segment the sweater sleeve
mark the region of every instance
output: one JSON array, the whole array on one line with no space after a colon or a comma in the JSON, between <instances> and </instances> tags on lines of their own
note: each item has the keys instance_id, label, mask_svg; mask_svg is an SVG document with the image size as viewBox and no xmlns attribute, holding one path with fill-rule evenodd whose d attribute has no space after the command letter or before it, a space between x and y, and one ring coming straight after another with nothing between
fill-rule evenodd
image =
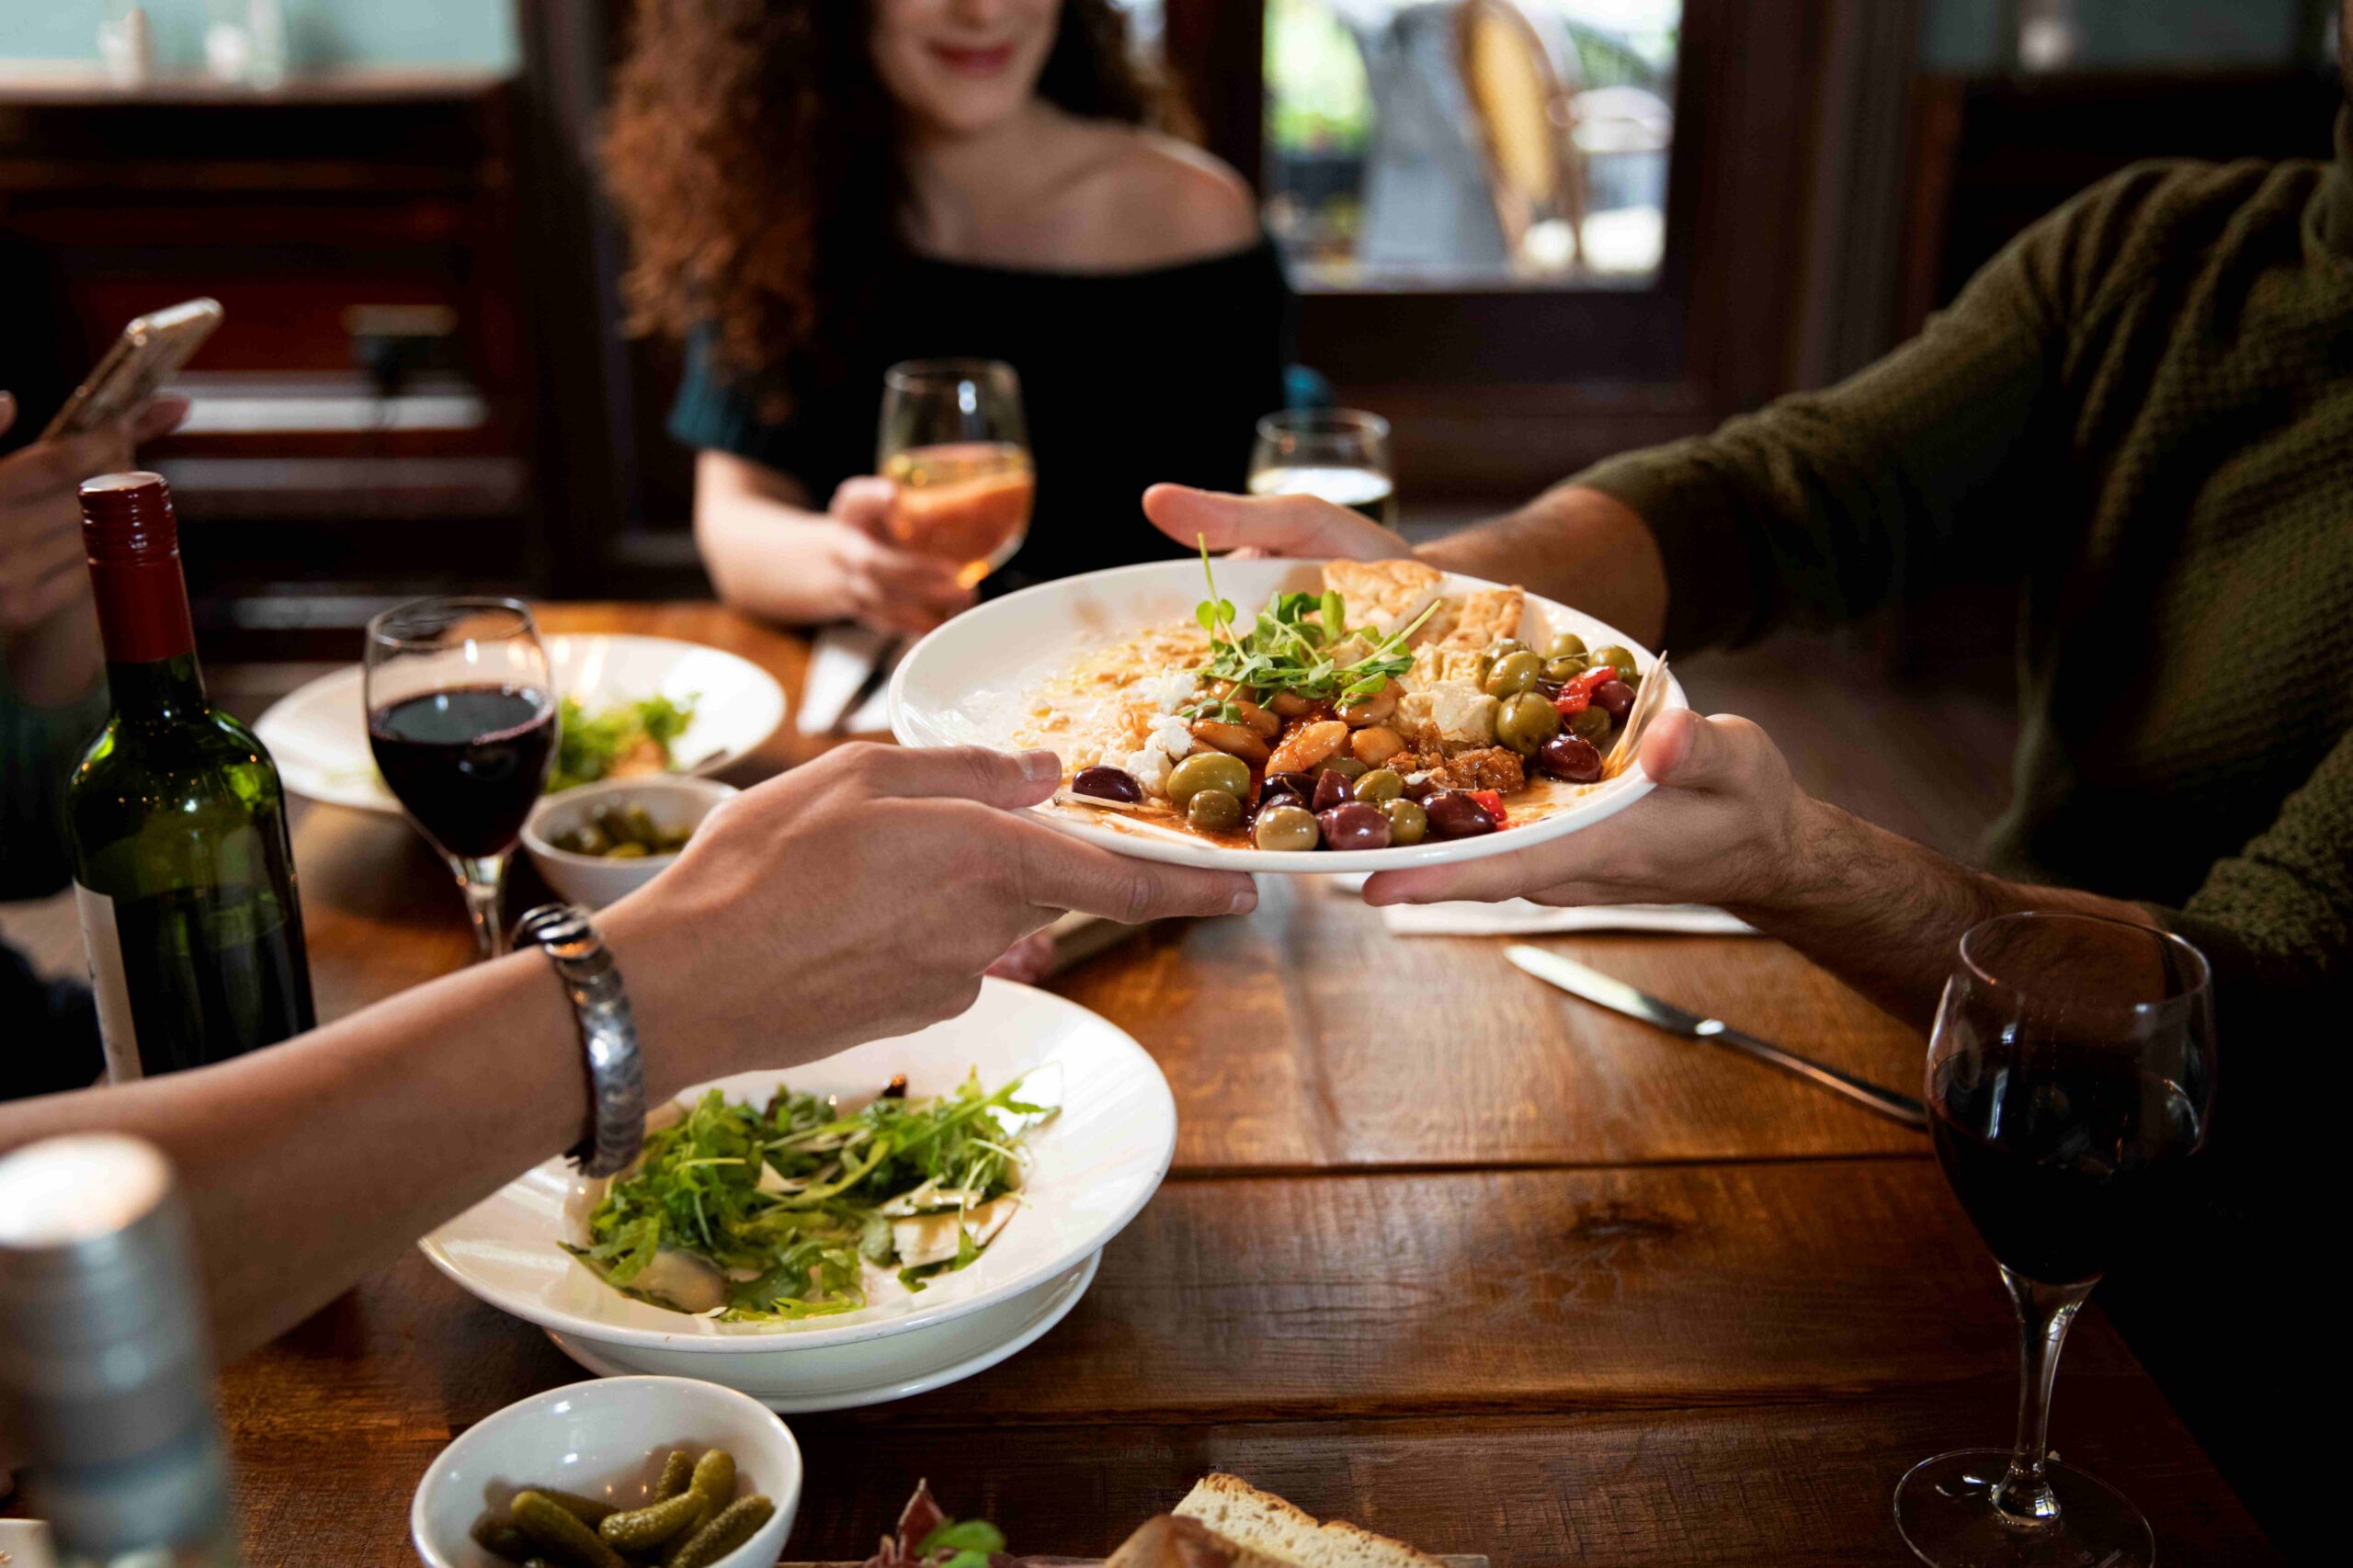
<instances>
[{"instance_id":1,"label":"sweater sleeve","mask_svg":"<svg viewBox=\"0 0 2353 1568\"><path fill-rule=\"evenodd\" d=\"M103 684L78 700L54 709L24 704L9 688L5 669L0 669L0 900L45 896L63 886L71 872L63 829L63 783L83 751L105 720L108 707Z\"/></svg>"},{"instance_id":2,"label":"sweater sleeve","mask_svg":"<svg viewBox=\"0 0 2353 1568\"><path fill-rule=\"evenodd\" d=\"M1678 649L1755 637L1782 619L1824 624L1860 616L1933 567L1961 534L1990 543L2005 528L2024 526L2034 487L2027 472L2040 440L2065 430L2069 411L2062 390L2071 338L2087 315L2106 312L2151 192L2166 182L2161 165L2127 172L2086 192L2019 235L1912 340L1834 388L1786 397L1711 434L1604 461L1572 481L1609 493L1642 515L1657 536L1670 585L1667 643Z\"/></svg>"}]
</instances>

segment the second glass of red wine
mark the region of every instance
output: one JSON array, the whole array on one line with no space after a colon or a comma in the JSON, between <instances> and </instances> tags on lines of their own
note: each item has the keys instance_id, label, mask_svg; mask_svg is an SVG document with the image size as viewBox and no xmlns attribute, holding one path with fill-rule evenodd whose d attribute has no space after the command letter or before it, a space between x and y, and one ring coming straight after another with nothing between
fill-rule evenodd
<instances>
[{"instance_id":1,"label":"second glass of red wine","mask_svg":"<svg viewBox=\"0 0 2353 1568\"><path fill-rule=\"evenodd\" d=\"M2188 1161L2202 1146L2212 1107L2216 1058L2208 968L2202 955L2181 938L2138 926L2090 916L2032 913L1999 916L1966 933L1935 1022L1928 1055L1927 1097L1934 1146L1946 1176L1995 1258L2018 1312L2023 1346L2018 1420L2012 1449L1961 1449L1922 1461L1904 1477L1893 1499L1898 1529L1921 1561L1945 1568L2101 1564L2101 1568L2144 1568L2154 1560L2152 1532L2134 1505L2097 1478L2049 1457L2049 1408L2063 1339L2080 1306L2109 1267L2145 1249Z\"/></svg>"},{"instance_id":2,"label":"second glass of red wine","mask_svg":"<svg viewBox=\"0 0 2353 1568\"><path fill-rule=\"evenodd\" d=\"M370 745L379 771L416 826L449 861L473 920L480 957L493 957L505 949L499 903L506 868L529 811L545 786L557 740L557 709L546 654L527 606L510 598L446 597L414 600L383 612L369 622L364 686Z\"/></svg>"}]
</instances>

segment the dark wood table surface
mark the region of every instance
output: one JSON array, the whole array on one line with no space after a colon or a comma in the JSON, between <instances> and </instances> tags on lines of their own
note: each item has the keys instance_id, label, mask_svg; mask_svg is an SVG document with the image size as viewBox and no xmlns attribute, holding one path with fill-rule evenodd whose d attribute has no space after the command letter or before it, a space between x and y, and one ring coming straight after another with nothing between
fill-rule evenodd
<instances>
[{"instance_id":1,"label":"dark wood table surface","mask_svg":"<svg viewBox=\"0 0 2353 1568\"><path fill-rule=\"evenodd\" d=\"M1157 928L1052 983L1142 1040L1175 1088L1182 1131L1168 1185L1107 1252L1093 1290L1063 1324L1006 1365L932 1394L863 1411L790 1418L811 1468L789 1558L860 1558L925 1475L953 1511L994 1517L1021 1551L1099 1553L1213 1467L1436 1551L1486 1553L1495 1566L1908 1562L1890 1515L1891 1489L1912 1462L1947 1448L2006 1444L2015 1397L2016 1335L1994 1271L1918 1135L1729 1053L1669 1039L1552 993L1507 966L1494 938L1398 937L1326 879L1267 878L1255 915ZM474 1301L411 1254L287 1338L226 1370L222 1386L256 1565L404 1562L410 1494L440 1445L515 1398L583 1376L534 1328ZM402 822L321 806L301 812L295 835L321 1015L332 1017L465 962L472 944L446 876ZM2140 1504L2168 1562L2276 1558L2096 1306L2068 1345L2053 1443ZM1626 980L1905 1088L1918 1078L1922 1041L1783 946L1758 938L1599 936L1542 939ZM705 605L547 607L548 628L676 635L742 653L798 690L804 644ZM218 682L248 707L313 670L245 665ZM809 755L789 728L731 778L749 782ZM1793 746L1802 777L1835 770L1829 723Z\"/></svg>"}]
</instances>

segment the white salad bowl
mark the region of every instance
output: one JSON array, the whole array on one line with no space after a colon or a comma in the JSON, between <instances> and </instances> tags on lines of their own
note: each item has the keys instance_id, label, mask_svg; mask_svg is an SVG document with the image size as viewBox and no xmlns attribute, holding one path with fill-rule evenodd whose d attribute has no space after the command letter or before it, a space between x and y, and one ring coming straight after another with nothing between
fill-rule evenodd
<instances>
[{"instance_id":1,"label":"white salad bowl","mask_svg":"<svg viewBox=\"0 0 2353 1568\"><path fill-rule=\"evenodd\" d=\"M1017 747L1017 734L1031 721L1027 699L1082 653L1124 641L1153 626L1191 621L1207 591L1199 560L1177 560L1110 569L1043 584L984 603L953 618L917 642L901 662L889 686L891 722L895 737L907 745ZM1654 787L1638 766L1593 786L1544 781L1542 814L1482 836L1370 850L1284 852L1232 846L1121 813L1051 802L1035 810L1051 826L1135 858L1211 869L1312 874L1363 872L1459 862L1519 850L1604 821L1643 797ZM1278 591L1322 590L1319 562L1222 558L1213 562L1219 597L1233 601L1245 623ZM1529 594L1522 637L1534 645L1563 632L1576 632L1590 646L1623 645L1648 665L1655 656L1609 624L1563 605ZM1440 591L1453 597L1496 585L1449 573ZM1669 676L1665 708L1688 707L1684 692Z\"/></svg>"},{"instance_id":2,"label":"white salad bowl","mask_svg":"<svg viewBox=\"0 0 2353 1568\"><path fill-rule=\"evenodd\" d=\"M791 1432L773 1413L745 1395L706 1381L667 1377L627 1377L556 1388L515 1403L465 1430L438 1455L415 1494L410 1518L413 1542L428 1568L507 1568L504 1562L472 1540L471 1529L486 1513L504 1513L516 1491L533 1486L556 1488L627 1508L643 1506L670 1450L725 1448L737 1462L737 1497L761 1494L775 1505L774 1515L748 1541L718 1561L712 1568L767 1568L777 1561L791 1528L802 1488L803 1460Z\"/></svg>"},{"instance_id":3,"label":"white salad bowl","mask_svg":"<svg viewBox=\"0 0 2353 1568\"><path fill-rule=\"evenodd\" d=\"M622 634L543 634L557 694L575 699L590 712L661 695L681 702L694 699L694 717L670 748L679 772L716 773L756 749L779 727L787 710L783 688L764 669L731 653L672 639ZM289 790L327 803L398 815L401 808L377 773L368 739L362 668L354 665L313 680L272 705L254 725Z\"/></svg>"},{"instance_id":4,"label":"white salad bowl","mask_svg":"<svg viewBox=\"0 0 2353 1568\"><path fill-rule=\"evenodd\" d=\"M649 881L676 859L676 853L620 859L559 849L552 840L582 826L598 812L609 806L642 806L658 827L669 833L692 832L722 803L738 792L732 785L691 776L669 776L598 781L544 797L535 805L522 830L522 842L533 864L552 891L563 898L597 910Z\"/></svg>"},{"instance_id":5,"label":"white salad bowl","mask_svg":"<svg viewBox=\"0 0 2353 1568\"><path fill-rule=\"evenodd\" d=\"M861 1311L792 1324L734 1324L669 1311L620 1294L560 1246L580 1241L602 1185L582 1182L561 1159L536 1168L427 1236L420 1245L430 1261L471 1294L548 1331L585 1366L690 1372L795 1408L831 1408L884 1398L966 1376L1049 1328L1086 1289L1087 1262L1132 1219L1157 1188L1174 1154L1175 1101L1154 1061L1130 1036L1086 1009L1047 993L992 978L966 1015L912 1035L871 1042L797 1069L741 1074L681 1094L685 1102L715 1086L733 1099L764 1103L779 1085L860 1104L902 1073L918 1096L950 1092L974 1070L991 1090L1020 1077L1025 1095L1061 1112L1032 1131L1019 1210L975 1262L912 1293L888 1280Z\"/></svg>"}]
</instances>

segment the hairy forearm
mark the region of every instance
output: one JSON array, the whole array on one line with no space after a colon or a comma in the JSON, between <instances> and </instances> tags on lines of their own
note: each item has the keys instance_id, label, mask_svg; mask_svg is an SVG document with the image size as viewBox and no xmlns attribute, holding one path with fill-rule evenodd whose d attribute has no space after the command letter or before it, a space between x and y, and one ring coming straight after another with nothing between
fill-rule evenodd
<instances>
[{"instance_id":1,"label":"hairy forearm","mask_svg":"<svg viewBox=\"0 0 2353 1568\"><path fill-rule=\"evenodd\" d=\"M1533 592L1596 615L1644 644L1655 647L1665 623L1668 587L1664 561L1650 530L1640 515L1611 495L1587 487L1563 483L1512 513L1424 547L1416 553L1435 566L1470 575L1522 585Z\"/></svg>"},{"instance_id":2,"label":"hairy forearm","mask_svg":"<svg viewBox=\"0 0 2353 1568\"><path fill-rule=\"evenodd\" d=\"M525 952L444 977L277 1047L169 1077L0 1105L0 1151L41 1137L97 1130L131 1134L158 1143L176 1165L190 1202L221 1359L231 1360L290 1327L439 1223L539 1162L575 1144L588 1126L589 1104L578 1028L544 957ZM657 1101L696 1080L743 1066L714 1041L664 922L620 905L602 923L638 1014L650 1098ZM771 1040L770 1060L793 1054Z\"/></svg>"},{"instance_id":3,"label":"hairy forearm","mask_svg":"<svg viewBox=\"0 0 2353 1568\"><path fill-rule=\"evenodd\" d=\"M1985 919L2023 910L2052 910L2099 915L2145 926L2154 922L2135 904L2071 890L2016 882L1976 871L1833 806L1807 798L1800 801L1782 873L1772 889L1731 908L1752 925L1796 948L1898 1018L1925 1031L1930 1023L1962 934Z\"/></svg>"}]
</instances>

